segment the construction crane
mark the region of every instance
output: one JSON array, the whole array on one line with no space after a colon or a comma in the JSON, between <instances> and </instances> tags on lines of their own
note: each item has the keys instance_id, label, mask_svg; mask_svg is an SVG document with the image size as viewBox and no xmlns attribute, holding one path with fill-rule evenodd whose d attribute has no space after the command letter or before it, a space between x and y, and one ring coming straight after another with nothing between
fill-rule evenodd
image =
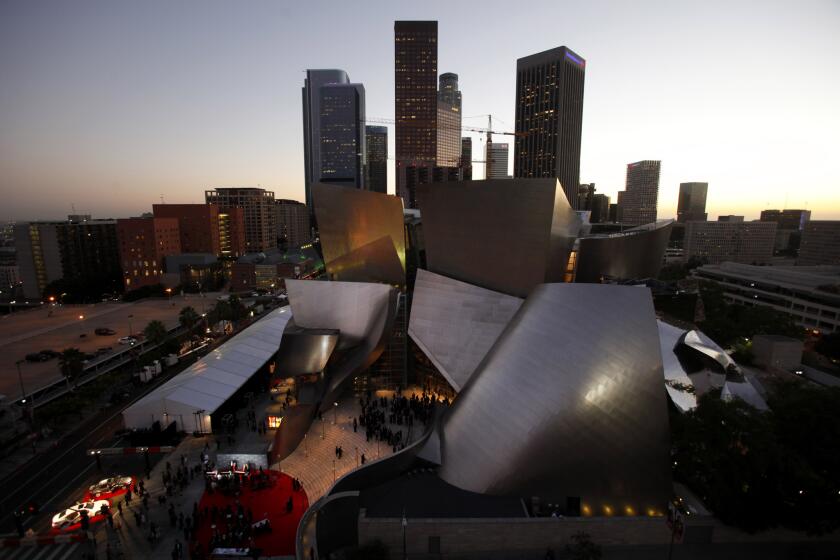
<instances>
[{"instance_id":1,"label":"construction crane","mask_svg":"<svg viewBox=\"0 0 840 560\"><path fill-rule=\"evenodd\" d=\"M487 115L488 119L488 128L461 126L458 130L486 134L489 140L491 134L507 135L512 136L523 136L526 134L508 131L504 131L492 130L492 115ZM395 119L372 117L364 120L363 122L371 124L381 124L396 125L397 123ZM427 127L424 123L408 121L400 124L404 126L415 127ZM441 127L447 129L454 129L458 127Z\"/></svg>"},{"instance_id":2,"label":"construction crane","mask_svg":"<svg viewBox=\"0 0 840 560\"><path fill-rule=\"evenodd\" d=\"M487 163L491 161L489 156L492 143L492 134L523 137L527 134L523 132L513 132L509 131L493 130L492 125L492 115L487 114L488 124L487 128L464 126L459 127L460 131L474 132L486 135L486 159L482 160L469 160L473 163ZM371 117L364 120L363 123L378 124L397 125L396 119L385 118L381 117ZM403 126L414 127L427 127L425 123L410 121L399 123ZM444 126L443 129L454 129L458 127ZM394 159L392 156L387 159Z\"/></svg>"}]
</instances>

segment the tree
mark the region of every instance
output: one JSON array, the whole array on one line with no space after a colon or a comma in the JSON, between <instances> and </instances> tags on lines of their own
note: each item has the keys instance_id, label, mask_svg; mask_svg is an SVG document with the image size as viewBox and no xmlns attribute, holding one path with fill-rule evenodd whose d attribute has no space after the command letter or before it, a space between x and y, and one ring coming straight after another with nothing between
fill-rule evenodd
<instances>
[{"instance_id":1,"label":"tree","mask_svg":"<svg viewBox=\"0 0 840 560\"><path fill-rule=\"evenodd\" d=\"M165 326L161 321L153 320L145 327L144 334L147 341L151 344L156 346L162 343L167 338L168 332Z\"/></svg>"},{"instance_id":2,"label":"tree","mask_svg":"<svg viewBox=\"0 0 840 560\"><path fill-rule=\"evenodd\" d=\"M715 392L706 393L699 401L696 409L684 415L674 415L671 423L675 479L682 481L694 491L721 521L750 532L761 531L778 525L814 534L829 532L840 526L840 515L836 507L840 472L840 389L811 387L802 382L777 388L768 400L770 412L759 411L738 399L723 402Z\"/></svg>"},{"instance_id":3,"label":"tree","mask_svg":"<svg viewBox=\"0 0 840 560\"><path fill-rule=\"evenodd\" d=\"M189 306L185 306L179 313L179 321L181 326L185 328L187 332L191 332L200 320L200 317L193 307Z\"/></svg>"},{"instance_id":4,"label":"tree","mask_svg":"<svg viewBox=\"0 0 840 560\"><path fill-rule=\"evenodd\" d=\"M241 301L237 295L231 295L229 301L231 312L231 321L237 321L245 317L247 311L244 305Z\"/></svg>"},{"instance_id":5,"label":"tree","mask_svg":"<svg viewBox=\"0 0 840 560\"><path fill-rule=\"evenodd\" d=\"M65 378L69 387L70 382L76 379L83 372L83 362L86 356L77 348L67 348L59 355L59 365L61 373Z\"/></svg>"},{"instance_id":6,"label":"tree","mask_svg":"<svg viewBox=\"0 0 840 560\"><path fill-rule=\"evenodd\" d=\"M840 360L840 332L837 333L823 334L815 346L815 350L818 352L831 359Z\"/></svg>"}]
</instances>

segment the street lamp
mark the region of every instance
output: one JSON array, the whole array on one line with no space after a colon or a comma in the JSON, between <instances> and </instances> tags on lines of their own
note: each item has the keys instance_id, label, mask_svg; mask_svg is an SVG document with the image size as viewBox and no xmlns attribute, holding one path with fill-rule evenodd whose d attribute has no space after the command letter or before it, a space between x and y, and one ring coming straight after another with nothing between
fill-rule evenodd
<instances>
[{"instance_id":1,"label":"street lamp","mask_svg":"<svg viewBox=\"0 0 840 560\"><path fill-rule=\"evenodd\" d=\"M131 319L133 318L133 314L130 314L127 316L129 328L129 336L132 336L133 334L132 323Z\"/></svg>"},{"instance_id":2,"label":"street lamp","mask_svg":"<svg viewBox=\"0 0 840 560\"><path fill-rule=\"evenodd\" d=\"M168 296L168 301L171 303L172 288L166 288L165 290Z\"/></svg>"},{"instance_id":3,"label":"street lamp","mask_svg":"<svg viewBox=\"0 0 840 560\"><path fill-rule=\"evenodd\" d=\"M337 412L338 402L334 402L334 424L337 425Z\"/></svg>"}]
</instances>

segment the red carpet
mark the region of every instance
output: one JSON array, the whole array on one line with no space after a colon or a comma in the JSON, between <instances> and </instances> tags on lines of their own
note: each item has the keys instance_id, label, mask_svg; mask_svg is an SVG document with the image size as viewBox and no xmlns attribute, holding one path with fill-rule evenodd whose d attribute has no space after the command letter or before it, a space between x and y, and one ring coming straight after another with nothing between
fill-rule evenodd
<instances>
[{"instance_id":1,"label":"red carpet","mask_svg":"<svg viewBox=\"0 0 840 560\"><path fill-rule=\"evenodd\" d=\"M252 491L249 485L242 485L238 500L246 511L250 508L253 515L253 522L261 521L266 516L270 521L272 532L253 536L255 546L262 550L262 555L269 556L295 555L295 539L298 523L309 505L308 499L304 490L292 491L292 477L276 471L267 471L273 479L274 483L272 487ZM214 505L222 512L227 505L231 505L235 513L237 508L236 497L232 495L227 496L218 491L211 494L205 491L199 503L200 510L204 511L205 506L210 512ZM192 545L200 543L205 558L212 552L208 547L212 533L213 522L210 515L202 518L200 525L194 536ZM221 513L215 522L216 529L223 532L226 528L226 521ZM286 513L286 505L289 495L293 495L293 509L291 513ZM241 546L248 546L247 536Z\"/></svg>"}]
</instances>

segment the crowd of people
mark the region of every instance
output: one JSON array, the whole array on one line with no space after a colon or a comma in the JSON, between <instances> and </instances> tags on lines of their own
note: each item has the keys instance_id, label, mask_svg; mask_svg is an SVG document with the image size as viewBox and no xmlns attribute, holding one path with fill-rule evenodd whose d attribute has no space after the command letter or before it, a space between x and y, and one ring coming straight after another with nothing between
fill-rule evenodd
<instances>
[{"instance_id":1,"label":"crowd of people","mask_svg":"<svg viewBox=\"0 0 840 560\"><path fill-rule=\"evenodd\" d=\"M393 452L403 449L409 441L411 431L414 427L415 422L419 422L425 427L434 417L435 407L440 404L448 404L448 400L439 398L435 395L424 390L420 395L414 393L409 397L403 396L399 389L390 397L374 396L369 390L365 396L359 398L361 413L358 417L353 419L353 428L355 433L359 427L364 427L367 441L375 440L383 442L392 447Z\"/></svg>"}]
</instances>

